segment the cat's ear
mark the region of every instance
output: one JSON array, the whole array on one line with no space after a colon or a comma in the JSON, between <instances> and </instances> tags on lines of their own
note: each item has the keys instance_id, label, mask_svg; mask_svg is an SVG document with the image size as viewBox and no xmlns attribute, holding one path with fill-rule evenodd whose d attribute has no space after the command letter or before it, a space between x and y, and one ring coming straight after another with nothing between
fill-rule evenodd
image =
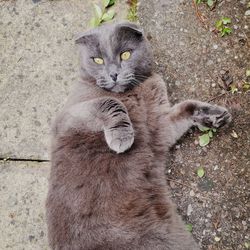
<instances>
[{"instance_id":1,"label":"cat's ear","mask_svg":"<svg viewBox=\"0 0 250 250\"><path fill-rule=\"evenodd\" d=\"M87 32L84 32L77 34L75 38L75 43L78 44L82 44L86 45L89 44L93 44L93 43L96 39L96 35L92 33Z\"/></svg>"},{"instance_id":2,"label":"cat's ear","mask_svg":"<svg viewBox=\"0 0 250 250\"><path fill-rule=\"evenodd\" d=\"M125 23L120 23L117 28L122 32L124 32L132 34L138 37L143 37L143 30L137 25L133 23L127 22L123 22Z\"/></svg>"}]
</instances>

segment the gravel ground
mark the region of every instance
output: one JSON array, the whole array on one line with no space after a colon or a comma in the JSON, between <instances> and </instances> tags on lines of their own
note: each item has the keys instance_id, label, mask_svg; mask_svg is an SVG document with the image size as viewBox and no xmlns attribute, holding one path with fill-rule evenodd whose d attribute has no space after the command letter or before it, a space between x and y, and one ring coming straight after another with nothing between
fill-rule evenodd
<instances>
[{"instance_id":1,"label":"gravel ground","mask_svg":"<svg viewBox=\"0 0 250 250\"><path fill-rule=\"evenodd\" d=\"M153 45L156 65L156 70L163 75L168 86L170 98L173 103L190 98L194 98L223 105L229 108L233 115L233 122L227 127L223 128L216 132L208 146L202 148L198 144L198 138L201 132L193 128L172 150L166 170L166 177L172 191L173 198L177 205L178 210L186 222L192 224L193 228L192 233L203 249L215 250L246 249L250 241L249 224L250 204L249 200L250 180L249 176L250 158L250 93L241 91L243 82L248 80L245 73L250 67L249 37L250 31L250 18L248 14L247 1L217 1L216 7L212 11L204 4L200 4L197 11L191 1L175 0L161 1L152 1L140 0L139 19ZM232 35L223 38L214 32L214 23L221 17L229 17L233 20L230 26L233 31ZM201 178L196 175L198 167L204 167L205 175ZM233 83L241 90L233 94L228 90ZM198 17L199 13L203 15L202 22Z\"/></svg>"}]
</instances>

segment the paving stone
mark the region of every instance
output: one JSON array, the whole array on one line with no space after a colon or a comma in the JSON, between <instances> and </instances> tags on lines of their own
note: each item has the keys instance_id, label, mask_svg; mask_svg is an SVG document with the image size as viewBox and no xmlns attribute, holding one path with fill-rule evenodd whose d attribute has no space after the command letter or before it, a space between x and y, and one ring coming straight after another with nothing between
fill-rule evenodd
<instances>
[{"instance_id":1,"label":"paving stone","mask_svg":"<svg viewBox=\"0 0 250 250\"><path fill-rule=\"evenodd\" d=\"M0 249L3 250L46 250L48 249L45 218L45 203L47 192L47 186L48 188L47 180L49 172L49 168L48 163L26 162L5 162L1 161L0 164Z\"/></svg>"}]
</instances>

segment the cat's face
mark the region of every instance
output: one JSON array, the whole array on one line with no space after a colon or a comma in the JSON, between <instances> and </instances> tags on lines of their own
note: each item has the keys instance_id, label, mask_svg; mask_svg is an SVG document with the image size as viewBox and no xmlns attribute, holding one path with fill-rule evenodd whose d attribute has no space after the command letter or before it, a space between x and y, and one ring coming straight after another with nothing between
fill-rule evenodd
<instances>
[{"instance_id":1,"label":"cat's face","mask_svg":"<svg viewBox=\"0 0 250 250\"><path fill-rule=\"evenodd\" d=\"M137 25L130 23L122 23L118 24L107 24L92 30L80 36L75 42L80 45L81 69L84 73L84 77L91 81L93 81L100 87L106 90L116 92L123 92L144 81L147 77L151 75L153 58L152 60L152 53L148 42L145 38Z\"/></svg>"}]
</instances>

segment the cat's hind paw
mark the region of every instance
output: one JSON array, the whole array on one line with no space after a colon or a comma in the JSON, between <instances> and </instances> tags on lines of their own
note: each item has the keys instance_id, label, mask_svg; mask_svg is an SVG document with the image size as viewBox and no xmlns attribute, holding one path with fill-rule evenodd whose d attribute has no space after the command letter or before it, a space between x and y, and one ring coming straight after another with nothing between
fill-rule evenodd
<instances>
[{"instance_id":1,"label":"cat's hind paw","mask_svg":"<svg viewBox=\"0 0 250 250\"><path fill-rule=\"evenodd\" d=\"M122 153L129 149L133 144L134 140L134 132L133 128L131 124L128 125L130 126L126 127L117 125L117 126L106 129L104 131L106 141L110 149L111 149L117 153Z\"/></svg>"},{"instance_id":2,"label":"cat's hind paw","mask_svg":"<svg viewBox=\"0 0 250 250\"><path fill-rule=\"evenodd\" d=\"M231 122L232 118L232 117L228 110L224 107L215 105L205 104L195 110L193 116L193 120L196 125L201 125L206 127L210 127L218 128L223 126Z\"/></svg>"}]
</instances>

